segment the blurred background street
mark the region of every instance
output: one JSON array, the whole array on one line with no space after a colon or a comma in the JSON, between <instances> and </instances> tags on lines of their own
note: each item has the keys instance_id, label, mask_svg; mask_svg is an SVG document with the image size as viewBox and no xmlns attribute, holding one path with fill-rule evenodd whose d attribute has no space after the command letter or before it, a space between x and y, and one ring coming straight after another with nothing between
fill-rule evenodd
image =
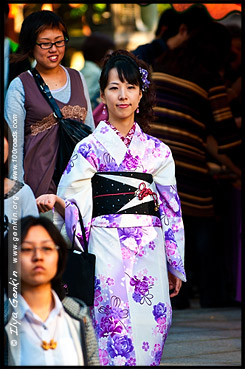
<instances>
[{"instance_id":1,"label":"blurred background street","mask_svg":"<svg viewBox=\"0 0 245 369\"><path fill-rule=\"evenodd\" d=\"M153 41L159 18L163 11L173 6L168 3L160 4L129 4L125 3L117 4L111 3L103 4L91 3L87 4L69 3L62 3L57 4L25 3L9 4L10 10L5 31L6 35L16 42L18 42L18 35L24 18L34 11L45 10L51 10L58 14L64 21L67 26L70 39L67 45L65 57L63 61L63 65L80 70L83 66L84 62L83 54L81 51L81 45L85 37L90 35L94 32L99 32L105 34L114 40L117 48L125 48L128 50L133 50L139 45ZM226 4L225 7L215 7L209 4L209 11L212 16L218 19L223 23L234 23L241 26L241 15L239 11L242 7L238 4ZM190 4L176 4L175 9L179 11L185 11Z\"/></svg>"}]
</instances>

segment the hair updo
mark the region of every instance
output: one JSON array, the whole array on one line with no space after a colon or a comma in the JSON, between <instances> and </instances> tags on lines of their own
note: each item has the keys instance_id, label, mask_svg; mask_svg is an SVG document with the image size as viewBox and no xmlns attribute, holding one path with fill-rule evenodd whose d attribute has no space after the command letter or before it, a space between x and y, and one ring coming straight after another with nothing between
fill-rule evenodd
<instances>
[{"instance_id":1,"label":"hair updo","mask_svg":"<svg viewBox=\"0 0 245 369\"><path fill-rule=\"evenodd\" d=\"M137 113L136 118L137 123L140 125L144 132L147 132L149 128L149 124L154 120L154 114L153 107L155 103L155 93L153 88L153 84L150 73L149 66L143 61L139 59L131 53L122 49L120 49L113 52L112 54L105 57L100 79L100 88L103 93L108 83L109 73L111 69L116 68L120 81L124 82L125 80L130 84L139 86L139 87L142 92L142 97L139 104L139 113ZM141 73L139 68L145 69L148 73L147 79L150 83L147 89L145 91Z\"/></svg>"}]
</instances>

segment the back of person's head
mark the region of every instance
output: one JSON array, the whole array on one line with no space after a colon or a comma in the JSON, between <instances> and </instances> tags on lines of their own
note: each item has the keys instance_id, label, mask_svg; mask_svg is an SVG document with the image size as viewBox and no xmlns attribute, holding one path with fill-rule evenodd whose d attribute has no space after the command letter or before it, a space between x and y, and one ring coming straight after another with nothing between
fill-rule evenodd
<instances>
[{"instance_id":1,"label":"back of person's head","mask_svg":"<svg viewBox=\"0 0 245 369\"><path fill-rule=\"evenodd\" d=\"M204 5L200 4L196 4L192 5L186 10L181 14L181 23L185 25L189 34L194 31L202 27L208 25L211 21L212 23L212 19L207 9Z\"/></svg>"},{"instance_id":2,"label":"back of person's head","mask_svg":"<svg viewBox=\"0 0 245 369\"><path fill-rule=\"evenodd\" d=\"M92 35L86 37L83 42L81 47L85 60L91 61L95 63L100 63L103 58L108 54L106 53L111 53L116 47L115 42L110 37L105 34L95 32L91 34Z\"/></svg>"},{"instance_id":3,"label":"back of person's head","mask_svg":"<svg viewBox=\"0 0 245 369\"><path fill-rule=\"evenodd\" d=\"M236 38L241 39L242 35L242 30L240 26L236 24L230 24L226 25L226 27L230 33L231 37L232 38Z\"/></svg>"},{"instance_id":4,"label":"back of person's head","mask_svg":"<svg viewBox=\"0 0 245 369\"><path fill-rule=\"evenodd\" d=\"M242 31L241 27L235 24L229 24L231 25L226 25L227 30L228 29L231 39L231 46L229 58L226 63L230 66L228 67L235 72L241 73L241 69L242 49Z\"/></svg>"},{"instance_id":5,"label":"back of person's head","mask_svg":"<svg viewBox=\"0 0 245 369\"><path fill-rule=\"evenodd\" d=\"M22 24L19 36L20 53L24 56L21 58L17 58L20 60L25 58L28 56L33 57L32 53L35 46L38 34L46 29L58 29L62 31L64 35L64 38L69 39L67 28L65 24L61 18L55 13L51 11L45 10L34 12L28 15L24 20Z\"/></svg>"},{"instance_id":6,"label":"back of person's head","mask_svg":"<svg viewBox=\"0 0 245 369\"><path fill-rule=\"evenodd\" d=\"M153 106L155 102L155 95L153 87L149 65L142 60L137 58L135 55L128 51L123 49L120 49L115 51L109 55L105 58L104 63L101 74L100 81L100 88L103 93L108 83L109 74L112 69L116 68L118 73L119 78L123 83L125 80L130 84L139 86L139 87L142 92L142 97L139 104L139 112L136 117L137 122L138 122L143 130L147 131L151 122L152 122L154 113L153 110ZM144 72L144 75L141 74Z\"/></svg>"},{"instance_id":7,"label":"back of person's head","mask_svg":"<svg viewBox=\"0 0 245 369\"><path fill-rule=\"evenodd\" d=\"M210 81L220 81L222 69L223 69L225 61L229 54L230 44L230 40L229 33L225 26L215 21L211 20L192 31L187 39L184 41L177 47L162 55L157 61L154 66L154 71L162 72L180 77L200 84L204 88L208 88L210 85Z\"/></svg>"},{"instance_id":8,"label":"back of person's head","mask_svg":"<svg viewBox=\"0 0 245 369\"><path fill-rule=\"evenodd\" d=\"M54 243L59 246L58 253L59 257L58 261L57 272L55 276L51 282L52 287L61 299L63 299L65 295L64 289L62 285L62 276L65 269L67 257L67 244L65 240L58 229L50 219L44 216L37 217L31 216L26 216L19 220L20 224L20 238L21 244L26 236L30 228L36 226L42 226L49 234ZM37 240L38 242L38 237Z\"/></svg>"},{"instance_id":9,"label":"back of person's head","mask_svg":"<svg viewBox=\"0 0 245 369\"><path fill-rule=\"evenodd\" d=\"M194 32L186 42L190 55L194 55L198 57L200 63L210 70L219 71L224 65L229 55L230 48L231 42L231 38L229 32L223 24L213 21L207 24L200 27Z\"/></svg>"},{"instance_id":10,"label":"back of person's head","mask_svg":"<svg viewBox=\"0 0 245 369\"><path fill-rule=\"evenodd\" d=\"M166 40L170 37L171 37L177 34L178 32L181 20L181 13L177 12L174 8L169 8L167 9L161 13L155 34L156 37L160 37Z\"/></svg>"},{"instance_id":11,"label":"back of person's head","mask_svg":"<svg viewBox=\"0 0 245 369\"><path fill-rule=\"evenodd\" d=\"M9 175L9 166L8 164L11 159L12 155L13 142L13 138L11 130L8 124L4 118L4 137L8 142L8 159L5 163L4 161L4 177L8 177ZM5 154L4 152L4 156L5 158Z\"/></svg>"}]
</instances>

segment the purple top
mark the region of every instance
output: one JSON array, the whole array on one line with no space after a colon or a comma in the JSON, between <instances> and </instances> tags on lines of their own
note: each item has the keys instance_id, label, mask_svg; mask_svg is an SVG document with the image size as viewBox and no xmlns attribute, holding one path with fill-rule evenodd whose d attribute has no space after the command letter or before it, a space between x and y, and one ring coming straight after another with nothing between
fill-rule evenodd
<instances>
[{"instance_id":1,"label":"purple top","mask_svg":"<svg viewBox=\"0 0 245 369\"><path fill-rule=\"evenodd\" d=\"M30 186L34 193L35 197L39 196L46 193L56 193L56 186L52 178L54 173L59 144L58 129L57 121L53 115L53 111L40 92L33 77L28 72L24 72L19 76L23 84L25 92L25 106L26 112L25 129L24 152L24 181ZM65 119L70 118L80 121L84 123L86 116L88 107L84 92L83 85L78 71L70 68L66 68L69 74L71 82L71 95L67 105L57 100L56 101Z\"/></svg>"}]
</instances>

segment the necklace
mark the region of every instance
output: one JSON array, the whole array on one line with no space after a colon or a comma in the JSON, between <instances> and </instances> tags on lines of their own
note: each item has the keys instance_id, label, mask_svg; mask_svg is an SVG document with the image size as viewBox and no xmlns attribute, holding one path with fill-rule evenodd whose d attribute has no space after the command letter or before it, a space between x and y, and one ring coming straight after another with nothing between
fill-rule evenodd
<instances>
[{"instance_id":1,"label":"necklace","mask_svg":"<svg viewBox=\"0 0 245 369\"><path fill-rule=\"evenodd\" d=\"M54 338L50 340L50 342L43 340L41 338L34 328L32 324L27 315L26 314L26 318L32 329L35 334L41 341L41 346L43 350L47 350L52 349L52 350L56 349L57 345L57 341L54 340ZM57 320L58 316L56 316L56 322L54 332L54 336L57 324Z\"/></svg>"}]
</instances>

